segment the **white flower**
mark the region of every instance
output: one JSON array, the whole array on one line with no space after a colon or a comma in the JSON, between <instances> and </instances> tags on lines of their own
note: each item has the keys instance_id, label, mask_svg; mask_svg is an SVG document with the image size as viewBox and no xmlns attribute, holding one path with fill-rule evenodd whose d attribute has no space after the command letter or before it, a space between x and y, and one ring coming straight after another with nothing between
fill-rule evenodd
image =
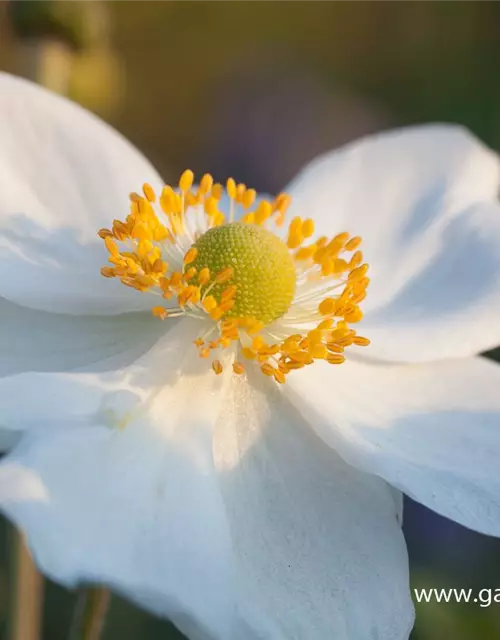
<instances>
[{"instance_id":1,"label":"white flower","mask_svg":"<svg viewBox=\"0 0 500 640\"><path fill-rule=\"evenodd\" d=\"M152 167L119 135L79 108L22 80L0 75L0 165L1 425L25 435L0 466L0 505L25 532L40 568L58 582L102 581L173 621L192 638L299 640L404 640L413 622L405 545L400 528L402 491L448 517L487 534L500 535L499 425L500 367L475 355L500 343L500 175L498 157L457 126L427 126L374 136L314 161L285 191L294 197L286 219L311 218L328 239L343 231L361 234L372 280L363 307L362 333L373 341L370 347L349 346L342 366L329 365L317 333L309 338L318 348L314 363L294 371L293 349L282 348L288 332L305 332L329 317L338 329L336 299L357 262L319 278L323 264L302 263L294 302L285 315L256 328L267 344L280 344L278 355L265 354L248 324L222 328L225 348L215 351L205 342L220 339L217 315L228 280L207 305L207 289L174 287L164 265L126 262L115 251L115 240L126 240L131 254L139 249L127 232L107 243L119 272L99 272L106 259L102 238L114 219L124 219L130 209L129 192L147 182L159 195L163 185ZM221 277L210 246L184 256L220 208L217 202L207 205L211 216L189 210L188 231L180 229L158 258L185 272L203 256L213 267L207 278ZM273 285L247 287L258 303L273 305L289 284L282 261L275 266L282 285L266 298ZM152 232L151 203L133 196L132 214L150 220L135 236ZM256 351L265 371L281 382L276 356L282 363L281 385L239 355ZM364 293L347 292L351 322L360 318L357 306ZM292 246L312 229L294 224L288 244ZM247 257L248 239L235 238L237 263ZM160 320L150 308L167 305L173 317ZM345 343L330 344L329 354L338 354L355 336L350 332ZM318 314L318 306L325 297L334 299ZM192 343L200 335L202 356ZM261 260L276 260L273 248ZM187 189L192 177L185 173L182 186ZM340 287L324 293L324 282ZM194 204L186 193L183 205Z\"/></svg>"}]
</instances>

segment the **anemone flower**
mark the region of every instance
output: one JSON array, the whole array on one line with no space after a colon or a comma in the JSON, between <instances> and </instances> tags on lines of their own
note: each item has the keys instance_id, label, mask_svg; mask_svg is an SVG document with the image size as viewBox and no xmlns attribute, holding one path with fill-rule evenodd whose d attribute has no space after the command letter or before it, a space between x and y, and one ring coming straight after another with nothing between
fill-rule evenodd
<instances>
[{"instance_id":1,"label":"anemone flower","mask_svg":"<svg viewBox=\"0 0 500 640\"><path fill-rule=\"evenodd\" d=\"M171 618L191 639L404 640L413 624L406 550L401 528L402 492L463 525L490 535L500 534L499 453L500 367L476 354L500 343L500 222L498 158L466 131L456 126L423 126L372 136L315 160L277 198L265 199L230 178L224 186L186 171L175 187L164 186L152 166L122 137L84 110L23 80L0 76L1 348L0 406L3 426L23 435L0 465L1 508L24 532L41 571L64 585L94 582L107 584L155 613Z\"/></svg>"}]
</instances>

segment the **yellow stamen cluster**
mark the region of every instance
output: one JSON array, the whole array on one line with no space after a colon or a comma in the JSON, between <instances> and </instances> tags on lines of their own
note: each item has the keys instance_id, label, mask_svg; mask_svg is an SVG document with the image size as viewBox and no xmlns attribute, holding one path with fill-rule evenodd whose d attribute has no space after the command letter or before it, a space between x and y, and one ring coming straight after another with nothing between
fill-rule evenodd
<instances>
[{"instance_id":1,"label":"yellow stamen cluster","mask_svg":"<svg viewBox=\"0 0 500 640\"><path fill-rule=\"evenodd\" d=\"M161 320L183 314L212 320L206 335L195 340L201 358L212 358L212 369L218 376L224 369L217 350L233 347L244 360L256 362L263 374L283 384L287 374L319 360L332 364L343 363L345 347L369 345L368 339L358 335L351 325L363 319L359 304L365 297L369 279L360 249L361 238L342 233L331 239L323 237L307 244L314 233L314 220L296 217L290 223L283 243L269 229L269 225L283 226L290 201L289 195L281 194L272 201L262 200L255 206L257 192L229 178L225 188L206 173L195 188L193 172L187 171L182 174L177 189L165 185L159 197L149 184L144 185L142 194L130 194L130 212L124 221L114 220L111 229L101 229L99 233L109 253L109 265L102 268L102 276L119 279L123 284L142 292L149 291L160 297L162 303L152 307L152 314ZM292 265L292 270L283 281L295 297L293 304L272 305L283 293L280 285L273 294L273 280L263 281L254 265L268 261L272 266L269 277L280 282L281 270ZM264 246L262 257L248 254L247 238L252 238L253 246ZM219 207L225 192L230 197L229 221ZM243 363L235 359L232 364L233 373L240 375L245 371ZM266 295L265 311L253 312ZM234 221L237 209L242 210L239 223ZM267 246L267 234L273 237L271 244ZM261 237L256 231L260 226L265 235ZM280 262L276 255L284 255Z\"/></svg>"}]
</instances>

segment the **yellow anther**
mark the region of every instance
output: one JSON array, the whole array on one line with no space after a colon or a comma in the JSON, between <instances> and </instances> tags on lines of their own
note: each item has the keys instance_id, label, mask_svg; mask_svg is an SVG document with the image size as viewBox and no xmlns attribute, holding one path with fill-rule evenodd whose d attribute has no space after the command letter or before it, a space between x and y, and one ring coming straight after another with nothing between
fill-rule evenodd
<instances>
[{"instance_id":1,"label":"yellow anther","mask_svg":"<svg viewBox=\"0 0 500 640\"><path fill-rule=\"evenodd\" d=\"M223 225L225 221L225 217L223 213L219 211L216 215L213 220L213 225L215 226L219 226Z\"/></svg>"},{"instance_id":2,"label":"yellow anther","mask_svg":"<svg viewBox=\"0 0 500 640\"><path fill-rule=\"evenodd\" d=\"M221 312L222 310L222 313L225 313L233 308L235 304L235 300L224 300L226 301L221 301L221 302L218 307Z\"/></svg>"},{"instance_id":3,"label":"yellow anther","mask_svg":"<svg viewBox=\"0 0 500 640\"><path fill-rule=\"evenodd\" d=\"M332 241L333 243L338 244L342 246L346 244L348 242L349 238L349 233L345 232L344 232L335 236Z\"/></svg>"},{"instance_id":4,"label":"yellow anther","mask_svg":"<svg viewBox=\"0 0 500 640\"><path fill-rule=\"evenodd\" d=\"M326 359L328 356L328 350L326 346L322 344L317 344L312 346L310 350L311 356L315 359Z\"/></svg>"},{"instance_id":5,"label":"yellow anther","mask_svg":"<svg viewBox=\"0 0 500 640\"><path fill-rule=\"evenodd\" d=\"M168 267L168 263L165 262L159 258L157 258L154 262L151 267L152 272L157 273L164 273L167 271Z\"/></svg>"},{"instance_id":6,"label":"yellow anther","mask_svg":"<svg viewBox=\"0 0 500 640\"><path fill-rule=\"evenodd\" d=\"M216 216L219 212L218 206L219 204L217 199L212 196L208 197L210 198L207 198L204 204L204 208L207 215L212 217Z\"/></svg>"},{"instance_id":7,"label":"yellow anther","mask_svg":"<svg viewBox=\"0 0 500 640\"><path fill-rule=\"evenodd\" d=\"M220 361L218 360L214 360L212 363L212 368L214 372L216 375L220 375L223 371L223 367Z\"/></svg>"},{"instance_id":8,"label":"yellow anther","mask_svg":"<svg viewBox=\"0 0 500 640\"><path fill-rule=\"evenodd\" d=\"M184 280L187 281L191 280L195 275L196 275L197 271L195 267L190 267L184 274Z\"/></svg>"},{"instance_id":9,"label":"yellow anther","mask_svg":"<svg viewBox=\"0 0 500 640\"><path fill-rule=\"evenodd\" d=\"M150 184L146 183L143 186L143 191L144 195L148 201L153 202L157 201L156 200L156 196L155 192L153 188Z\"/></svg>"},{"instance_id":10,"label":"yellow anther","mask_svg":"<svg viewBox=\"0 0 500 640\"><path fill-rule=\"evenodd\" d=\"M361 244L362 242L362 238L358 236L356 236L352 238L346 243L345 248L348 251L353 251L358 248Z\"/></svg>"},{"instance_id":11,"label":"yellow anther","mask_svg":"<svg viewBox=\"0 0 500 640\"><path fill-rule=\"evenodd\" d=\"M219 284L223 283L229 280L233 277L233 268L231 267L227 267L219 272L215 277L215 281Z\"/></svg>"},{"instance_id":12,"label":"yellow anther","mask_svg":"<svg viewBox=\"0 0 500 640\"><path fill-rule=\"evenodd\" d=\"M277 383L284 384L285 382L285 374L282 370L278 369L274 369L273 374L274 379L275 379Z\"/></svg>"},{"instance_id":13,"label":"yellow anther","mask_svg":"<svg viewBox=\"0 0 500 640\"><path fill-rule=\"evenodd\" d=\"M185 193L190 190L193 184L194 178L194 173L190 170L185 170L182 174L179 181L179 187L181 191Z\"/></svg>"},{"instance_id":14,"label":"yellow anther","mask_svg":"<svg viewBox=\"0 0 500 640\"><path fill-rule=\"evenodd\" d=\"M189 207L196 206L201 200L202 199L197 196L199 195L192 193L194 192L187 192L185 195L185 203L187 207Z\"/></svg>"},{"instance_id":15,"label":"yellow anther","mask_svg":"<svg viewBox=\"0 0 500 640\"><path fill-rule=\"evenodd\" d=\"M349 269L349 265L348 264L345 260L341 258L338 258L333 261L333 273L334 273L338 274L348 270Z\"/></svg>"},{"instance_id":16,"label":"yellow anther","mask_svg":"<svg viewBox=\"0 0 500 640\"><path fill-rule=\"evenodd\" d=\"M364 264L359 267L355 268L348 276L348 280L351 281L364 278L367 272L369 267L368 264Z\"/></svg>"},{"instance_id":17,"label":"yellow anther","mask_svg":"<svg viewBox=\"0 0 500 640\"><path fill-rule=\"evenodd\" d=\"M110 254L114 256L119 255L119 251L118 247L116 243L111 237L108 236L104 238L105 245Z\"/></svg>"},{"instance_id":18,"label":"yellow anther","mask_svg":"<svg viewBox=\"0 0 500 640\"><path fill-rule=\"evenodd\" d=\"M317 329L308 332L307 337L310 345L313 345L318 343L322 341L323 335L321 331Z\"/></svg>"},{"instance_id":19,"label":"yellow anther","mask_svg":"<svg viewBox=\"0 0 500 640\"><path fill-rule=\"evenodd\" d=\"M224 302L229 300L233 298L235 295L237 291L237 287L234 285L230 285L222 292L221 297L221 302Z\"/></svg>"},{"instance_id":20,"label":"yellow anther","mask_svg":"<svg viewBox=\"0 0 500 640\"><path fill-rule=\"evenodd\" d=\"M167 184L162 190L160 197L160 205L164 212L167 213L171 212L173 209L173 205L175 194L172 188Z\"/></svg>"},{"instance_id":21,"label":"yellow anther","mask_svg":"<svg viewBox=\"0 0 500 640\"><path fill-rule=\"evenodd\" d=\"M237 185L236 190L236 201L240 204L243 200L244 195L246 191L246 185L242 183L241 183Z\"/></svg>"},{"instance_id":22,"label":"yellow anther","mask_svg":"<svg viewBox=\"0 0 500 640\"><path fill-rule=\"evenodd\" d=\"M314 232L314 222L312 219L308 219L303 222L302 227L302 235L306 238L308 238L312 236Z\"/></svg>"},{"instance_id":23,"label":"yellow anther","mask_svg":"<svg viewBox=\"0 0 500 640\"><path fill-rule=\"evenodd\" d=\"M350 270L357 268L362 263L363 259L363 255L361 251L356 251L352 256L348 266Z\"/></svg>"},{"instance_id":24,"label":"yellow anther","mask_svg":"<svg viewBox=\"0 0 500 640\"><path fill-rule=\"evenodd\" d=\"M252 344L252 348L254 351L258 351L267 346L265 341L264 340L261 336L257 336L253 338Z\"/></svg>"},{"instance_id":25,"label":"yellow anther","mask_svg":"<svg viewBox=\"0 0 500 640\"><path fill-rule=\"evenodd\" d=\"M213 179L211 175L209 174L204 174L200 182L199 189L201 193L205 194L211 191L213 184Z\"/></svg>"},{"instance_id":26,"label":"yellow anther","mask_svg":"<svg viewBox=\"0 0 500 640\"><path fill-rule=\"evenodd\" d=\"M281 372L285 374L285 375L289 373L290 369L288 364L281 360L278 363L278 368Z\"/></svg>"},{"instance_id":27,"label":"yellow anther","mask_svg":"<svg viewBox=\"0 0 500 640\"><path fill-rule=\"evenodd\" d=\"M352 323L356 323L360 321L363 317L363 312L357 306L354 310L350 311L344 315L344 318L347 322Z\"/></svg>"},{"instance_id":28,"label":"yellow anther","mask_svg":"<svg viewBox=\"0 0 500 640\"><path fill-rule=\"evenodd\" d=\"M339 354L329 354L326 359L326 361L330 364L341 364L345 361L345 357Z\"/></svg>"},{"instance_id":29,"label":"yellow anther","mask_svg":"<svg viewBox=\"0 0 500 640\"><path fill-rule=\"evenodd\" d=\"M202 286L208 283L210 279L210 271L208 267L206 267L201 269L198 275L198 281L201 286Z\"/></svg>"},{"instance_id":30,"label":"yellow anther","mask_svg":"<svg viewBox=\"0 0 500 640\"><path fill-rule=\"evenodd\" d=\"M295 232L290 231L287 242L287 246L291 249L295 249L299 247L302 243L304 239L300 231L293 231Z\"/></svg>"},{"instance_id":31,"label":"yellow anther","mask_svg":"<svg viewBox=\"0 0 500 640\"><path fill-rule=\"evenodd\" d=\"M115 277L117 275L115 269L111 267L102 267L100 271L102 276L109 278Z\"/></svg>"},{"instance_id":32,"label":"yellow anther","mask_svg":"<svg viewBox=\"0 0 500 640\"><path fill-rule=\"evenodd\" d=\"M113 230L112 232L115 238L120 241L124 241L131 234L127 225L118 220L113 220Z\"/></svg>"},{"instance_id":33,"label":"yellow anther","mask_svg":"<svg viewBox=\"0 0 500 640\"><path fill-rule=\"evenodd\" d=\"M370 344L370 340L367 338L360 336L355 336L353 339L353 343L358 346L367 346Z\"/></svg>"},{"instance_id":34,"label":"yellow anther","mask_svg":"<svg viewBox=\"0 0 500 640\"><path fill-rule=\"evenodd\" d=\"M234 373L238 375L241 375L245 373L245 369L243 365L239 362L235 361L232 366Z\"/></svg>"},{"instance_id":35,"label":"yellow anther","mask_svg":"<svg viewBox=\"0 0 500 640\"><path fill-rule=\"evenodd\" d=\"M113 235L113 234L110 230L103 228L98 231L98 235L101 239L105 239L107 237L112 237Z\"/></svg>"},{"instance_id":36,"label":"yellow anther","mask_svg":"<svg viewBox=\"0 0 500 640\"><path fill-rule=\"evenodd\" d=\"M344 346L338 344L334 342L328 342L326 345L328 350L335 353L343 353L344 351Z\"/></svg>"},{"instance_id":37,"label":"yellow anther","mask_svg":"<svg viewBox=\"0 0 500 640\"><path fill-rule=\"evenodd\" d=\"M307 247L302 247L296 252L295 256L295 260L300 261L309 260L313 256L317 249L316 245L312 245Z\"/></svg>"},{"instance_id":38,"label":"yellow anther","mask_svg":"<svg viewBox=\"0 0 500 640\"><path fill-rule=\"evenodd\" d=\"M269 376L274 376L274 372L275 370L270 364L266 363L260 367L260 368L263 374Z\"/></svg>"},{"instance_id":39,"label":"yellow anther","mask_svg":"<svg viewBox=\"0 0 500 640\"><path fill-rule=\"evenodd\" d=\"M213 311L217 306L217 302L213 296L209 295L208 295L202 300L202 304L206 312L209 313Z\"/></svg>"},{"instance_id":40,"label":"yellow anther","mask_svg":"<svg viewBox=\"0 0 500 640\"><path fill-rule=\"evenodd\" d=\"M245 326L246 330L249 335L253 335L257 333L263 329L265 325L260 321L255 318L247 318L246 321Z\"/></svg>"},{"instance_id":41,"label":"yellow anther","mask_svg":"<svg viewBox=\"0 0 500 640\"><path fill-rule=\"evenodd\" d=\"M186 253L183 260L184 264L185 265L186 265L192 262L196 259L198 252L196 248L195 247L191 247Z\"/></svg>"},{"instance_id":42,"label":"yellow anther","mask_svg":"<svg viewBox=\"0 0 500 640\"><path fill-rule=\"evenodd\" d=\"M194 343L197 347L202 347L205 343L203 339L199 338L195 340Z\"/></svg>"},{"instance_id":43,"label":"yellow anther","mask_svg":"<svg viewBox=\"0 0 500 640\"><path fill-rule=\"evenodd\" d=\"M272 212L272 207L270 203L266 201L262 201L259 205L257 209L254 214L254 219L255 223L261 225L271 216Z\"/></svg>"},{"instance_id":44,"label":"yellow anther","mask_svg":"<svg viewBox=\"0 0 500 640\"><path fill-rule=\"evenodd\" d=\"M273 206L274 210L279 211L283 219L285 214L288 208L291 201L291 197L288 194L282 193L277 196L274 202Z\"/></svg>"},{"instance_id":45,"label":"yellow anther","mask_svg":"<svg viewBox=\"0 0 500 640\"><path fill-rule=\"evenodd\" d=\"M330 318L327 318L318 324L317 329L322 331L330 329L333 325L334 324L334 320Z\"/></svg>"},{"instance_id":46,"label":"yellow anther","mask_svg":"<svg viewBox=\"0 0 500 640\"><path fill-rule=\"evenodd\" d=\"M144 224L138 221L134 226L131 232L131 237L135 239L142 240L148 240L150 237L150 233L148 227Z\"/></svg>"},{"instance_id":47,"label":"yellow anther","mask_svg":"<svg viewBox=\"0 0 500 640\"><path fill-rule=\"evenodd\" d=\"M164 319L168 316L168 310L163 307L159 306L156 306L152 308L152 313L154 316L159 318L163 320Z\"/></svg>"},{"instance_id":48,"label":"yellow anther","mask_svg":"<svg viewBox=\"0 0 500 640\"><path fill-rule=\"evenodd\" d=\"M329 315L334 313L336 308L336 301L332 298L326 298L318 305L318 310L321 315Z\"/></svg>"},{"instance_id":49,"label":"yellow anther","mask_svg":"<svg viewBox=\"0 0 500 640\"><path fill-rule=\"evenodd\" d=\"M243 194L242 203L244 208L247 209L253 204L256 198L256 191L253 189L247 189L244 195Z\"/></svg>"},{"instance_id":50,"label":"yellow anther","mask_svg":"<svg viewBox=\"0 0 500 640\"><path fill-rule=\"evenodd\" d=\"M222 197L224 193L224 189L223 185L219 183L215 183L211 190L212 197L219 201Z\"/></svg>"},{"instance_id":51,"label":"yellow anther","mask_svg":"<svg viewBox=\"0 0 500 640\"><path fill-rule=\"evenodd\" d=\"M170 286L174 288L180 287L179 286L183 279L183 274L179 272L173 272L170 279Z\"/></svg>"},{"instance_id":52,"label":"yellow anther","mask_svg":"<svg viewBox=\"0 0 500 640\"><path fill-rule=\"evenodd\" d=\"M205 359L209 357L210 357L210 349L206 348L202 348L199 353L200 357Z\"/></svg>"},{"instance_id":53,"label":"yellow anther","mask_svg":"<svg viewBox=\"0 0 500 640\"><path fill-rule=\"evenodd\" d=\"M153 215L153 211L149 202L146 198L141 197L137 202L138 212L139 215L144 218L148 218Z\"/></svg>"},{"instance_id":54,"label":"yellow anther","mask_svg":"<svg viewBox=\"0 0 500 640\"><path fill-rule=\"evenodd\" d=\"M236 197L237 193L236 188L236 184L233 178L228 178L227 182L226 183L226 190L229 197L234 200Z\"/></svg>"},{"instance_id":55,"label":"yellow anther","mask_svg":"<svg viewBox=\"0 0 500 640\"><path fill-rule=\"evenodd\" d=\"M322 276L326 277L329 276L334 273L334 270L335 264L333 259L327 256L328 257L324 257L321 263L321 270Z\"/></svg>"}]
</instances>

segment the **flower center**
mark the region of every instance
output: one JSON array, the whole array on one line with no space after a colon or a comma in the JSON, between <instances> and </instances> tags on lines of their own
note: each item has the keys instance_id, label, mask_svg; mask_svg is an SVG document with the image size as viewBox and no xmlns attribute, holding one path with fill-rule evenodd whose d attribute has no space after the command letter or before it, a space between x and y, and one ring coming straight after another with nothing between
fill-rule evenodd
<instances>
[{"instance_id":1,"label":"flower center","mask_svg":"<svg viewBox=\"0 0 500 640\"><path fill-rule=\"evenodd\" d=\"M198 274L203 269L207 269L212 273L219 273L231 267L232 276L227 283L211 285L210 293L219 304L228 285L236 287L233 307L225 313L227 317L242 318L252 317L266 325L283 316L289 308L294 298L296 282L296 268L292 257L287 247L276 235L264 228L255 224L231 223L210 229L193 244L196 255L195 259L188 264L188 268L195 268ZM200 289L203 296L210 285L205 285ZM193 284L198 281L193 277Z\"/></svg>"},{"instance_id":2,"label":"flower center","mask_svg":"<svg viewBox=\"0 0 500 640\"><path fill-rule=\"evenodd\" d=\"M255 207L256 191L229 178L225 188L205 173L197 188L193 187L194 177L192 171L184 171L176 188L166 185L158 196L149 184L143 185L143 195L130 193L130 211L125 220L114 220L111 228L98 231L109 253L109 264L100 270L106 278L117 278L125 285L138 291L154 293L158 302L152 308L153 315L161 319L185 315L206 321L204 333L194 341L202 358L210 358L215 375L223 371L223 351L230 348L233 359L232 367L235 374L245 373L243 362L259 366L263 374L283 384L287 374L322 360L332 365L342 364L346 347L366 347L370 340L359 335L353 327L363 316L359 304L364 300L370 280L367 276L368 267L360 250L361 238L342 232L331 238L325 236L310 240L314 233L314 220L295 217L290 222L284 243L270 228L283 226L291 197L281 193L272 201L263 200ZM230 202L228 217L220 208L225 190ZM242 221L234 221L239 209Z\"/></svg>"}]
</instances>

